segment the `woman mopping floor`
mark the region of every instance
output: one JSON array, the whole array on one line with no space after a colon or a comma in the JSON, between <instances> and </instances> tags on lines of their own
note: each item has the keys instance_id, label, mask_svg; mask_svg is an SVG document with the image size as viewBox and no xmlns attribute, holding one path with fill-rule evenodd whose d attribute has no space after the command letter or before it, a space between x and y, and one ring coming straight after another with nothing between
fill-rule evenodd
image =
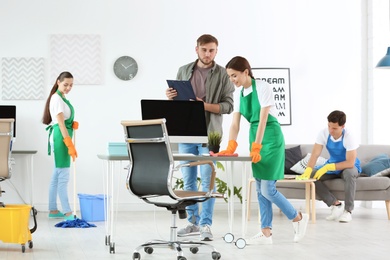
<instances>
[{"instance_id":1,"label":"woman mopping floor","mask_svg":"<svg viewBox=\"0 0 390 260\"><path fill-rule=\"evenodd\" d=\"M73 86L73 75L69 72L62 72L57 78L51 90L45 106L42 122L49 126L45 129L49 131L48 146L48 154L51 154L51 138L52 136L55 167L52 176L49 189L49 218L61 218L65 220L64 222L70 221L67 225L78 225L77 216L71 209L69 203L67 190L69 181L71 158L74 162L77 157L77 152L74 144L72 141L74 130L78 129L78 122L74 121L75 112L73 107L66 96L71 90ZM58 210L57 203L57 194L61 203L63 213Z\"/></svg>"}]
</instances>

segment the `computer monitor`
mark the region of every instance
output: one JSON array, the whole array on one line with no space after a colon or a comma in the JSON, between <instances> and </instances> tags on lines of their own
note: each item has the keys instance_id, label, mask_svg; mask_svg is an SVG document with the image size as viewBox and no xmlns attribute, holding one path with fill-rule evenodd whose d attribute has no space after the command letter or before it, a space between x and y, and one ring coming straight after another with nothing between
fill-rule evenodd
<instances>
[{"instance_id":1,"label":"computer monitor","mask_svg":"<svg viewBox=\"0 0 390 260\"><path fill-rule=\"evenodd\" d=\"M12 118L14 119L13 128L13 136L15 140L16 134L16 106L14 105L0 105L0 118L4 119L5 118Z\"/></svg>"},{"instance_id":2,"label":"computer monitor","mask_svg":"<svg viewBox=\"0 0 390 260\"><path fill-rule=\"evenodd\" d=\"M208 143L206 120L205 117L204 104L200 101L168 100L141 100L142 120L153 119L166 118L166 125L169 137L171 143Z\"/></svg>"}]
</instances>

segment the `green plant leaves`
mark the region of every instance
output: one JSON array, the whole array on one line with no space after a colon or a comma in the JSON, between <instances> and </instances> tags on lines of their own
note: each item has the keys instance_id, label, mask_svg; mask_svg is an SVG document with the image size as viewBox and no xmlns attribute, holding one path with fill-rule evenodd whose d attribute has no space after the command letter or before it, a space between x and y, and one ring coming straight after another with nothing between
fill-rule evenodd
<instances>
[{"instance_id":1,"label":"green plant leaves","mask_svg":"<svg viewBox=\"0 0 390 260\"><path fill-rule=\"evenodd\" d=\"M226 182L217 177L216 176L215 183L216 187L216 191L221 194L225 194L227 193L229 198L231 195L231 190L228 186ZM242 203L242 197L241 190L242 192L242 187L237 188L239 187L234 186L233 189L233 196L237 196L237 198L239 198L241 205ZM184 190L184 182L182 178L179 178L173 177L177 179L176 180L174 187L174 189ZM216 162L217 168L225 170L223 166L220 162ZM198 190L201 184L201 180L200 177L197 177L198 188ZM227 198L224 198L225 202L229 202ZM220 167L218 167L219 163Z\"/></svg>"},{"instance_id":2,"label":"green plant leaves","mask_svg":"<svg viewBox=\"0 0 390 260\"><path fill-rule=\"evenodd\" d=\"M215 132L209 132L208 137L208 145L211 146L219 146L222 140L222 136L219 132L213 131Z\"/></svg>"}]
</instances>

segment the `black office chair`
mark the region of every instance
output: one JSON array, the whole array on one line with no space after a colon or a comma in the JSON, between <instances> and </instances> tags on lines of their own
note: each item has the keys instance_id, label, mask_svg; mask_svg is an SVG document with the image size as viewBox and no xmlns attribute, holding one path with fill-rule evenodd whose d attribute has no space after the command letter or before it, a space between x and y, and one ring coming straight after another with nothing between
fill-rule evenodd
<instances>
[{"instance_id":1,"label":"black office chair","mask_svg":"<svg viewBox=\"0 0 390 260\"><path fill-rule=\"evenodd\" d=\"M140 250L142 249L148 254L152 254L155 247L164 247L177 251L177 260L186 260L183 254L182 248L187 247L193 254L197 253L200 246L205 246L211 248L212 252L212 259L220 259L221 255L212 245L199 241L182 241L177 239L177 228L176 224L177 212L180 219L186 219L186 206L205 201L211 198L223 198L222 194L213 193L215 177L215 169L212 161L202 161L183 164L174 167L174 162L164 118L154 120L124 121L121 122L124 128L130 162L127 180L127 187L130 192L147 203L152 204L158 207L164 207L172 213L172 217L169 240L152 240L138 246L133 253L133 260L141 260ZM212 169L212 173L210 186L208 192L196 191L173 190L173 173L183 167L190 167L199 165L201 164L209 164Z\"/></svg>"},{"instance_id":2,"label":"black office chair","mask_svg":"<svg viewBox=\"0 0 390 260\"><path fill-rule=\"evenodd\" d=\"M13 160L11 157L12 151L13 128L14 119L10 118L8 119L0 119L0 182L10 178L11 177ZM3 202L0 202L0 208L5 206ZM3 192L0 185L0 198Z\"/></svg>"}]
</instances>

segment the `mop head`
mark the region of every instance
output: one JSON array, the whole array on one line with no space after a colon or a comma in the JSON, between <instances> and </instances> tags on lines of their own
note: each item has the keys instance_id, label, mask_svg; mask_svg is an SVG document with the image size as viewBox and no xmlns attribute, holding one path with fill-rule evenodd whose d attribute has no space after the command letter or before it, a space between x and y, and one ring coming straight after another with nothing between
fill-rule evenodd
<instances>
[{"instance_id":1,"label":"mop head","mask_svg":"<svg viewBox=\"0 0 390 260\"><path fill-rule=\"evenodd\" d=\"M84 220L77 218L73 219L75 220L69 220L63 221L59 223L56 224L55 227L68 228L85 228L96 227L96 225L95 224L91 224L87 222Z\"/></svg>"}]
</instances>

